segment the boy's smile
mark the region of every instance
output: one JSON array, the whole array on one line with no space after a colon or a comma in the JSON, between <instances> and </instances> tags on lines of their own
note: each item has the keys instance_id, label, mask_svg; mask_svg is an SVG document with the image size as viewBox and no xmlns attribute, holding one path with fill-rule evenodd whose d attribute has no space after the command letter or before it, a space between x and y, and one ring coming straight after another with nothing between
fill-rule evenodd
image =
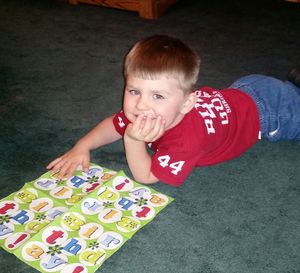
<instances>
[{"instance_id":1,"label":"boy's smile","mask_svg":"<svg viewBox=\"0 0 300 273\"><path fill-rule=\"evenodd\" d=\"M186 113L191 110L185 108L191 94L187 95L186 96L180 88L178 80L163 75L156 79L145 79L133 76L134 75L128 75L127 77L124 96L123 109L126 116L130 122L134 122L137 117L141 115L155 119L159 116L165 120L166 129L169 129L177 125L183 118Z\"/></svg>"}]
</instances>

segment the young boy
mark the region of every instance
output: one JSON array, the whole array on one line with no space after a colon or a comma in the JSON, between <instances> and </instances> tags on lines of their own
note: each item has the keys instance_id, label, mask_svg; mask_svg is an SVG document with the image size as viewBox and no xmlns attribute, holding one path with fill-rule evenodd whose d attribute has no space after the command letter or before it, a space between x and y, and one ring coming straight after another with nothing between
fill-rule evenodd
<instances>
[{"instance_id":1,"label":"young boy","mask_svg":"<svg viewBox=\"0 0 300 273\"><path fill-rule=\"evenodd\" d=\"M194 92L199 70L200 58L193 50L179 40L165 35L156 35L141 40L134 45L125 58L124 67L125 88L124 93L123 109L115 115L108 117L101 122L85 136L79 140L73 148L63 155L50 163L47 168L59 173L59 178L70 177L75 169L80 165L86 172L90 158L90 151L97 148L123 138L127 161L132 174L137 181L147 184L156 182L160 180L173 186L178 186L183 183L186 178L195 166L204 166L216 164L237 157L258 141L260 134L270 140L289 139L300 140L300 89L290 81L284 82L273 78L260 75L253 75L242 78L234 83L230 88L223 90L217 90L206 86ZM292 79L298 78L299 70L291 74ZM147 152L149 147L153 153Z\"/></svg>"}]
</instances>

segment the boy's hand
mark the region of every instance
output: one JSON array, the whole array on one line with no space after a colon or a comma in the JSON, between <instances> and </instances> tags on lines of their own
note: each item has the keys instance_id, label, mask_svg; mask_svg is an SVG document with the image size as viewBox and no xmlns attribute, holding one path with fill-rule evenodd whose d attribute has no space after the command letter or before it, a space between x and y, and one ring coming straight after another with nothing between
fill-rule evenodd
<instances>
[{"instance_id":1,"label":"boy's hand","mask_svg":"<svg viewBox=\"0 0 300 273\"><path fill-rule=\"evenodd\" d=\"M66 179L70 178L79 165L81 165L84 172L87 172L89 168L90 156L89 150L86 149L80 146L75 145L73 148L60 157L57 158L48 164L47 169L52 170L52 174L57 174L57 178L60 179Z\"/></svg>"},{"instance_id":2,"label":"boy's hand","mask_svg":"<svg viewBox=\"0 0 300 273\"><path fill-rule=\"evenodd\" d=\"M152 118L152 116L149 116L141 115L137 117L135 121L127 126L125 133L127 136L137 141L149 142L153 142L158 139L164 134L165 130L165 120L161 118L163 117L158 116L157 118Z\"/></svg>"}]
</instances>

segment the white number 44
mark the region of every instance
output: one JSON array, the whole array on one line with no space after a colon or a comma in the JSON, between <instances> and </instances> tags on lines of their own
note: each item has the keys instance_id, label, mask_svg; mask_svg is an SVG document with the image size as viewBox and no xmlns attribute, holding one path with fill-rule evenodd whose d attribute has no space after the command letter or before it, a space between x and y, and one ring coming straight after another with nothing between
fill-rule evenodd
<instances>
[{"instance_id":1,"label":"white number 44","mask_svg":"<svg viewBox=\"0 0 300 273\"><path fill-rule=\"evenodd\" d=\"M166 155L158 157L158 161L159 161L161 166L163 167L167 167L168 166L172 169L174 169L171 172L176 175L178 174L178 172L182 170L182 166L184 165L185 161L181 161L170 163L170 161L171 157L169 155Z\"/></svg>"}]
</instances>

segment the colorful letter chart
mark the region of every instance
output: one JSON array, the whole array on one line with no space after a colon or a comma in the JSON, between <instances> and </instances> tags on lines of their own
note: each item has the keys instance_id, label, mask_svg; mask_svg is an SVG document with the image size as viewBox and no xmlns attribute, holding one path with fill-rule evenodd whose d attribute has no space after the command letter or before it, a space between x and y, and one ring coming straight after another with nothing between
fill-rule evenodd
<instances>
[{"instance_id":1,"label":"colorful letter chart","mask_svg":"<svg viewBox=\"0 0 300 273\"><path fill-rule=\"evenodd\" d=\"M112 231L103 226L98 222L77 212L67 212L61 217L57 219L27 242L21 247L14 252L17 257L38 270L42 272L61 272L65 273L74 272L93 272L97 270L102 263L122 246L127 239L118 233Z\"/></svg>"},{"instance_id":2,"label":"colorful letter chart","mask_svg":"<svg viewBox=\"0 0 300 273\"><path fill-rule=\"evenodd\" d=\"M49 197L57 200L66 206L70 207L81 200L85 196L99 187L106 181L108 180L116 174L116 172L102 167L98 165L91 164L87 173L86 173L81 170L77 170L70 179L66 180L57 180L57 178L49 172L46 173L37 179L29 183L34 188L38 190L46 193Z\"/></svg>"},{"instance_id":3,"label":"colorful letter chart","mask_svg":"<svg viewBox=\"0 0 300 273\"><path fill-rule=\"evenodd\" d=\"M87 174L78 169L71 178L67 180L59 180L49 172L46 173L34 181L27 183L18 191L1 200L0 201L0 245L9 252L12 252L36 233L46 226L56 218L68 210L77 202L94 190L101 186L104 182L108 180L116 174L116 172L91 163Z\"/></svg>"},{"instance_id":4,"label":"colorful letter chart","mask_svg":"<svg viewBox=\"0 0 300 273\"><path fill-rule=\"evenodd\" d=\"M0 241L1 247L31 266L42 272L79 273L90 273L94 272L129 239L141 228L151 221L160 211L173 201L173 198L158 192L147 186L138 183L127 177L123 171L116 172L91 163L88 173L77 170L69 180L57 180L49 171L37 179L26 184L19 191L8 196L0 201Z\"/></svg>"},{"instance_id":5,"label":"colorful letter chart","mask_svg":"<svg viewBox=\"0 0 300 273\"><path fill-rule=\"evenodd\" d=\"M13 251L23 243L51 222L57 217L67 211L69 211L67 207L54 199L51 198L44 193L35 189L26 183L19 191L8 196L0 201L0 245L9 252Z\"/></svg>"},{"instance_id":6,"label":"colorful letter chart","mask_svg":"<svg viewBox=\"0 0 300 273\"><path fill-rule=\"evenodd\" d=\"M70 211L74 210L79 213L91 217L96 220L102 225L113 231L118 233L127 238L131 238L139 229L148 223L167 205L173 200L172 198L162 194L144 185L142 185L128 178L121 170L117 175L110 180L101 187L93 192L79 203L76 204Z\"/></svg>"}]
</instances>

